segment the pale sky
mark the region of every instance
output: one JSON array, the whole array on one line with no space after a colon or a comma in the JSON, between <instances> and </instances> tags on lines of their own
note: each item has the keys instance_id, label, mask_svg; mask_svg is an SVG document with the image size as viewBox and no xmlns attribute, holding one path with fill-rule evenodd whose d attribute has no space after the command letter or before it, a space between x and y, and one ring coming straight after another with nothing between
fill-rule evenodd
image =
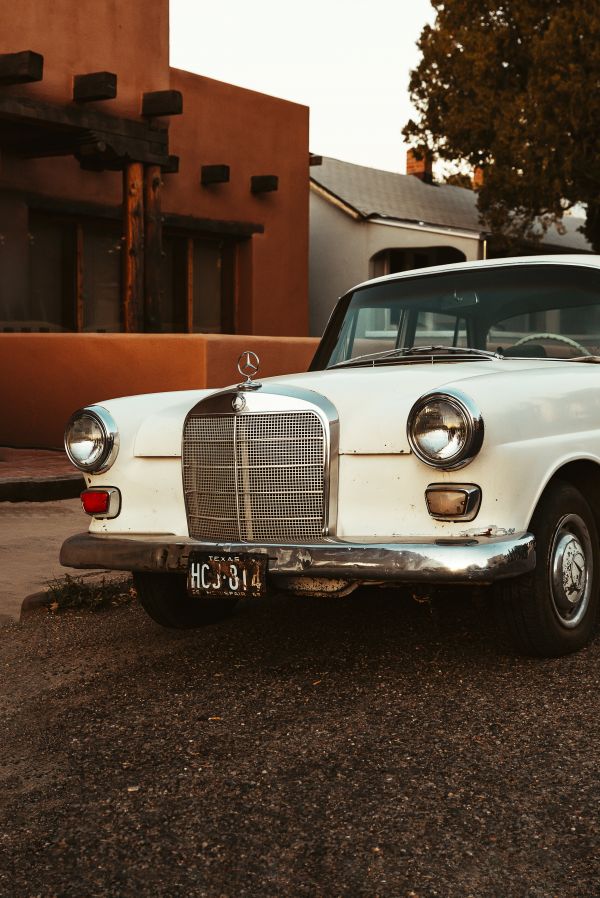
<instances>
[{"instance_id":1,"label":"pale sky","mask_svg":"<svg viewBox=\"0 0 600 898\"><path fill-rule=\"evenodd\" d=\"M425 23L434 19L429 0L321 0L317 3L280 0L219 0L218 4L199 0L170 0L171 65L180 68L310 106L310 148L312 152L372 167L405 172L405 147L400 131L412 112L408 94L409 71L419 60L415 44Z\"/></svg>"}]
</instances>

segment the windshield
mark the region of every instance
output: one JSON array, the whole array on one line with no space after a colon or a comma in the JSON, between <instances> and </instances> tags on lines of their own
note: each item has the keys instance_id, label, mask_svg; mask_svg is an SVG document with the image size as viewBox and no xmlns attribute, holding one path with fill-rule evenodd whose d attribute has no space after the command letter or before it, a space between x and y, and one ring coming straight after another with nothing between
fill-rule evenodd
<instances>
[{"instance_id":1,"label":"windshield","mask_svg":"<svg viewBox=\"0 0 600 898\"><path fill-rule=\"evenodd\" d=\"M526 357L567 359L600 354L600 271L582 266L524 264L515 266L468 269L374 283L355 291L342 299L336 309L315 357L313 369L329 367L361 356L403 348L426 346L470 347L512 357Z\"/></svg>"}]
</instances>

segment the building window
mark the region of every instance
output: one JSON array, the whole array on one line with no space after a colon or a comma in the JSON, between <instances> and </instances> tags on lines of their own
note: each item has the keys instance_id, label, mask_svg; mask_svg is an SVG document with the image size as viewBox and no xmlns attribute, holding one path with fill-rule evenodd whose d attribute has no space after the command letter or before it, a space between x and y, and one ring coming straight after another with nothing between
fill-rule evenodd
<instances>
[{"instance_id":1,"label":"building window","mask_svg":"<svg viewBox=\"0 0 600 898\"><path fill-rule=\"evenodd\" d=\"M161 271L161 287L156 320L151 325L154 331L166 333L187 332L186 290L187 276L187 240L165 234L163 238L163 257Z\"/></svg>"},{"instance_id":2,"label":"building window","mask_svg":"<svg viewBox=\"0 0 600 898\"><path fill-rule=\"evenodd\" d=\"M80 245L79 252L82 295L81 299L82 309L82 329L86 331L99 332L117 332L122 330L121 315L121 228L115 223L90 220L79 224L80 234Z\"/></svg>"},{"instance_id":3,"label":"building window","mask_svg":"<svg viewBox=\"0 0 600 898\"><path fill-rule=\"evenodd\" d=\"M466 257L463 253L451 246L434 246L428 247L411 249L399 248L391 248L380 251L370 259L370 277L377 277L393 273L422 268L427 266L451 264L464 261Z\"/></svg>"},{"instance_id":4,"label":"building window","mask_svg":"<svg viewBox=\"0 0 600 898\"><path fill-rule=\"evenodd\" d=\"M0 331L63 331L118 332L123 330L122 250L122 231L120 220L30 209L22 201L4 211L0 229ZM237 243L236 239L176 229L164 232L159 291L153 302L154 307L145 310L145 329L154 332L234 333Z\"/></svg>"},{"instance_id":5,"label":"building window","mask_svg":"<svg viewBox=\"0 0 600 898\"><path fill-rule=\"evenodd\" d=\"M20 320L13 322L18 329L62 331L75 329L75 224L44 215L30 212L28 226L28 289L25 294L25 303L21 310Z\"/></svg>"},{"instance_id":6,"label":"building window","mask_svg":"<svg viewBox=\"0 0 600 898\"><path fill-rule=\"evenodd\" d=\"M222 281L222 274L223 254L221 245L200 240L193 240L193 293L192 330L196 332L218 333L223 330L222 313L223 296Z\"/></svg>"},{"instance_id":7,"label":"building window","mask_svg":"<svg viewBox=\"0 0 600 898\"><path fill-rule=\"evenodd\" d=\"M117 222L88 219L78 219L29 210L27 239L28 243L28 259L26 285L21 303L19 320L13 320L11 329L41 331L122 331L121 308L121 229Z\"/></svg>"},{"instance_id":8,"label":"building window","mask_svg":"<svg viewBox=\"0 0 600 898\"><path fill-rule=\"evenodd\" d=\"M158 329L162 331L183 331L201 333L229 333L234 331L234 306L236 245L234 241L203 236L166 232L163 242L163 270Z\"/></svg>"}]
</instances>

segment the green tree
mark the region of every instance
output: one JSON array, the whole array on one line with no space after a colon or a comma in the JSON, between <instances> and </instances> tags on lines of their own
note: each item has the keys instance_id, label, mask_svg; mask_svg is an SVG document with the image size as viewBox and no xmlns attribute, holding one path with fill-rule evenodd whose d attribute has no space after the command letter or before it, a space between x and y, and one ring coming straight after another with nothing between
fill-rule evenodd
<instances>
[{"instance_id":1,"label":"green tree","mask_svg":"<svg viewBox=\"0 0 600 898\"><path fill-rule=\"evenodd\" d=\"M533 240L540 237L551 222L560 222L564 212L577 203L587 204L587 221L583 232L596 251L600 250L600 0L430 0L437 13L434 25L424 27L418 45L423 57L409 79L411 96L418 113L417 121L410 120L402 133L413 145L434 151L443 159L467 162L484 170L483 184L478 193L478 205L484 222L493 231Z\"/></svg>"}]
</instances>

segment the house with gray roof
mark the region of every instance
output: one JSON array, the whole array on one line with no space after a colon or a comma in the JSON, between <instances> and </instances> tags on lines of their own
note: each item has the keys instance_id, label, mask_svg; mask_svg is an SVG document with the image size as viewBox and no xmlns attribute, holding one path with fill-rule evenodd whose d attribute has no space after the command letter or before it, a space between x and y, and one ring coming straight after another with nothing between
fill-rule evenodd
<instances>
[{"instance_id":1,"label":"house with gray roof","mask_svg":"<svg viewBox=\"0 0 600 898\"><path fill-rule=\"evenodd\" d=\"M426 159L420 163L409 151L406 175L366 167L326 157L315 157L311 168L310 219L310 334L321 335L338 297L354 285L371 277L433 265L475 260L499 254L489 242L489 235L482 226L476 205L476 193L466 188L432 182L431 169ZM591 247L578 229L583 223L582 219L564 216L564 234L550 228L539 247L523 247L523 254L545 252L591 252Z\"/></svg>"}]
</instances>

